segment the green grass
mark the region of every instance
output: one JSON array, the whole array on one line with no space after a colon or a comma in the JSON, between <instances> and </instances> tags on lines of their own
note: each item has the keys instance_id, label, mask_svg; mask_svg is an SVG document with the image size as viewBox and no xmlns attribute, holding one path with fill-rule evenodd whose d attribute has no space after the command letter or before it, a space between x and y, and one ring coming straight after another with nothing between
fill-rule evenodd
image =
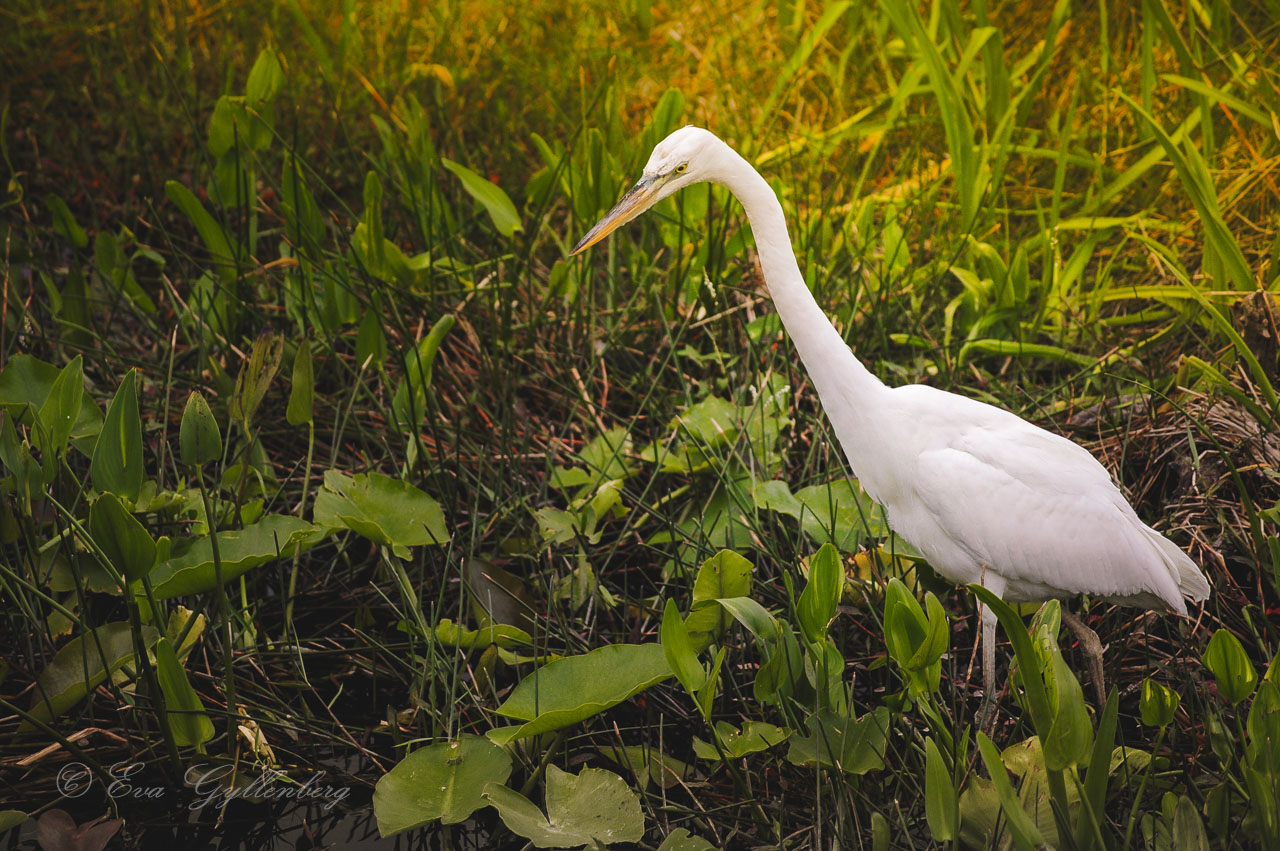
<instances>
[{"instance_id":1,"label":"green grass","mask_svg":"<svg viewBox=\"0 0 1280 851\"><path fill-rule=\"evenodd\" d=\"M1104 639L1116 744L1155 756L1111 775L1094 828L1069 820L1078 847L1159 847L1203 828L1210 848L1253 847L1273 836L1279 759L1265 746L1270 690L1232 705L1201 658L1219 628L1236 635L1250 670L1265 671L1280 645L1276 318L1277 9L1273 3L966 5L736 3L729 8L578 1L549 10L456 3L226 6L31 3L4 10L4 299L0 330L0 593L4 597L0 753L14 761L58 742L56 755L3 772L29 814L56 801L55 776L68 758L103 768L128 759L168 783L193 761L259 758L304 779L319 766L341 765L350 811L368 817L371 787L407 753L511 723L494 711L542 657L658 640L668 602L689 614L700 564L725 547L752 563L749 595L799 636L811 660L843 659L836 676L761 697L756 670L787 645L734 624L692 654L717 693L699 698L693 670L556 731L510 745L510 787L541 805L546 766L618 770L641 800L647 848L681 827L719 847L947 846L924 778L952 778L963 837L997 793L975 789L992 765L968 725L979 703L967 681L976 603L916 562L895 560L871 505L837 493L848 470L753 265L749 227L724 191L689 189L579 260L566 251L636 177L653 143L682 123L706 125L752 158L781 195L805 278L857 354L888 383L924 382L998 404L1088 446L1116 476L1141 516L1182 544L1208 573L1215 594L1192 622L1093 603L1087 618ZM763 721L813 736L823 708L863 718L890 709L882 768L860 775L788 759L789 743L723 761L694 754L717 722ZM262 530L261 517L289 515L298 539L259 535L257 565L210 553L204 585L165 586L161 567L124 570L115 540L90 513L107 491L125 497L144 534L179 560L209 545L209 530ZM884 614L888 578L936 592L951 623L935 690L919 686L885 641L906 614ZM130 369L136 369L137 447L146 491L97 459L90 424L51 438L45 421L77 404L104 412ZM87 696L82 668L61 659L75 690L56 717L31 719L35 682L69 640L116 623L123 643ZM813 633L808 568L825 539L839 545L846 587L828 634ZM492 807L455 824L417 828L423 847L523 847ZM477 600L497 597L492 619L529 634L532 645L458 647L440 621L481 629ZM666 784L642 782L609 756L618 745L655 749L697 772ZM1010 763L1042 725L1016 703L1025 681L1003 697L992 741ZM201 468L181 438L190 393L207 398L222 441ZM80 363L87 396L46 404L51 381L14 368L29 354L60 369ZM1182 699L1169 721L1144 723L1144 682L1163 684ZM79 820L116 808L135 842L148 817L100 794ZM436 505L448 539L415 539ZM1103 707L1092 707L1091 741L1106 754ZM155 641L170 623L178 667Z\"/></svg>"}]
</instances>

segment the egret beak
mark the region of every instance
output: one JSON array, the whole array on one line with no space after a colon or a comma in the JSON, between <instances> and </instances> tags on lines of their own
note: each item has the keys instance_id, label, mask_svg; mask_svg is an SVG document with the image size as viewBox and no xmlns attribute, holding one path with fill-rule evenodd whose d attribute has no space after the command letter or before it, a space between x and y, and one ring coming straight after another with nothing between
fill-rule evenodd
<instances>
[{"instance_id":1,"label":"egret beak","mask_svg":"<svg viewBox=\"0 0 1280 851\"><path fill-rule=\"evenodd\" d=\"M570 257L579 254L602 240L620 226L637 217L656 202L659 183L657 176L647 176L641 178L593 228L581 239L571 252Z\"/></svg>"}]
</instances>

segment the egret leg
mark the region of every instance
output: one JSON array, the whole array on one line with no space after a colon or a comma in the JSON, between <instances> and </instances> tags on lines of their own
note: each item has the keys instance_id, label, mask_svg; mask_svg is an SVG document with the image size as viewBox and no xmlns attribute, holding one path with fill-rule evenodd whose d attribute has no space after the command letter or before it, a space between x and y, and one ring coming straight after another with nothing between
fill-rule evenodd
<instances>
[{"instance_id":1,"label":"egret leg","mask_svg":"<svg viewBox=\"0 0 1280 851\"><path fill-rule=\"evenodd\" d=\"M995 633L997 618L994 612L989 606L981 605L980 610L981 629L982 629L980 642L983 656L983 672L984 694L977 720L977 726L985 731L989 720L994 728L994 708L996 700L995 677Z\"/></svg>"},{"instance_id":2,"label":"egret leg","mask_svg":"<svg viewBox=\"0 0 1280 851\"><path fill-rule=\"evenodd\" d=\"M1074 613L1061 609L1061 620L1074 632L1080 642L1088 662L1097 700L1097 706L1101 709L1106 703L1104 678L1102 660L1102 646L1096 632L1089 627Z\"/></svg>"}]
</instances>

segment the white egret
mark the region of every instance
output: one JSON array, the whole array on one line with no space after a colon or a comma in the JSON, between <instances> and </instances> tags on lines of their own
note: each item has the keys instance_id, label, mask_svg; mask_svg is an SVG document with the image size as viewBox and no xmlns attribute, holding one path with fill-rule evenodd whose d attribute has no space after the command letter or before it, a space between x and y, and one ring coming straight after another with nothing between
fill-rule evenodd
<instances>
[{"instance_id":1,"label":"white egret","mask_svg":"<svg viewBox=\"0 0 1280 851\"><path fill-rule=\"evenodd\" d=\"M1084 448L1000 408L926 385L886 386L857 359L823 312L804 282L790 243L782 206L770 186L747 161L711 132L691 126L675 131L655 147L639 181L572 250L577 255L679 189L707 180L725 186L742 204L750 222L768 291L816 389L822 405L862 488L884 508L891 528L921 551L938 573L959 584L979 583L1010 603L1035 602L1087 593L1126 605L1188 613L1184 599L1203 601L1211 591L1203 573L1174 543L1142 522L1100 463ZM982 606L983 677L987 701L993 695L995 614ZM1101 649L1095 634L1085 645L1094 657L1095 683L1101 692Z\"/></svg>"}]
</instances>

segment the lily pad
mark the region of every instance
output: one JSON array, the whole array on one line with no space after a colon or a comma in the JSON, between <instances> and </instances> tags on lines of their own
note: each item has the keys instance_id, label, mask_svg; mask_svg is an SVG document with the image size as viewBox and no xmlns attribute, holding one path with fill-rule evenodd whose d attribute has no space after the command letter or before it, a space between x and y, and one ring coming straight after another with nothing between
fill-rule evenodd
<instances>
[{"instance_id":1,"label":"lily pad","mask_svg":"<svg viewBox=\"0 0 1280 851\"><path fill-rule=\"evenodd\" d=\"M659 847L657 851L714 851L715 846L703 838L690 834L685 828L677 828L671 832Z\"/></svg>"},{"instance_id":2,"label":"lily pad","mask_svg":"<svg viewBox=\"0 0 1280 851\"><path fill-rule=\"evenodd\" d=\"M409 546L445 544L449 539L442 510L436 501L418 488L376 472L350 477L332 469L325 473L323 489L315 496L314 517L316 524L334 529L349 529L379 544L390 546L397 556L407 559Z\"/></svg>"},{"instance_id":3,"label":"lily pad","mask_svg":"<svg viewBox=\"0 0 1280 851\"><path fill-rule=\"evenodd\" d=\"M726 721L717 721L714 727L716 738L726 758L741 758L777 745L787 740L791 735L790 731L782 727L759 721L745 721L741 731ZM694 752L698 758L717 762L722 758L715 745L695 737L693 741Z\"/></svg>"},{"instance_id":4,"label":"lily pad","mask_svg":"<svg viewBox=\"0 0 1280 851\"><path fill-rule=\"evenodd\" d=\"M882 538L890 532L882 508L878 505L850 479L844 478L824 484L803 488L795 494L795 499L804 506L801 515L801 525L806 534L819 543L831 543L844 552L856 552L865 538Z\"/></svg>"},{"instance_id":5,"label":"lily pad","mask_svg":"<svg viewBox=\"0 0 1280 851\"><path fill-rule=\"evenodd\" d=\"M811 736L792 738L787 759L794 764L805 766L819 765L840 770L848 774L858 775L884 768L883 758L889 725L889 713L887 707L881 707L857 719L840 713L822 710L810 717Z\"/></svg>"},{"instance_id":6,"label":"lily pad","mask_svg":"<svg viewBox=\"0 0 1280 851\"><path fill-rule=\"evenodd\" d=\"M498 811L507 827L539 848L597 847L614 843L639 841L644 835L644 821L638 797L618 775L601 769L585 768L576 777L549 764L546 771L546 815L529 800L515 791L496 783L489 783L483 794Z\"/></svg>"},{"instance_id":7,"label":"lily pad","mask_svg":"<svg viewBox=\"0 0 1280 851\"><path fill-rule=\"evenodd\" d=\"M637 645L623 644L605 646L582 655L563 658L538 669L520 682L497 710L500 714L526 723L493 730L486 735L499 744L571 725L600 713L646 689L672 676L661 643Z\"/></svg>"},{"instance_id":8,"label":"lily pad","mask_svg":"<svg viewBox=\"0 0 1280 851\"><path fill-rule=\"evenodd\" d=\"M487 784L504 784L512 770L511 760L506 751L481 737L464 735L455 741L437 743L411 753L378 781L373 798L374 811L381 836L386 837L439 820L446 824L460 823L476 810L489 805L483 795Z\"/></svg>"},{"instance_id":9,"label":"lily pad","mask_svg":"<svg viewBox=\"0 0 1280 851\"><path fill-rule=\"evenodd\" d=\"M255 568L280 557L290 557L299 546L309 546L317 536L317 529L309 523L291 515L269 515L259 522L238 530L231 530L217 533L223 581L228 582ZM154 593L158 600L210 591L217 585L211 539L207 536L197 541L187 552L159 564L151 573Z\"/></svg>"}]
</instances>

